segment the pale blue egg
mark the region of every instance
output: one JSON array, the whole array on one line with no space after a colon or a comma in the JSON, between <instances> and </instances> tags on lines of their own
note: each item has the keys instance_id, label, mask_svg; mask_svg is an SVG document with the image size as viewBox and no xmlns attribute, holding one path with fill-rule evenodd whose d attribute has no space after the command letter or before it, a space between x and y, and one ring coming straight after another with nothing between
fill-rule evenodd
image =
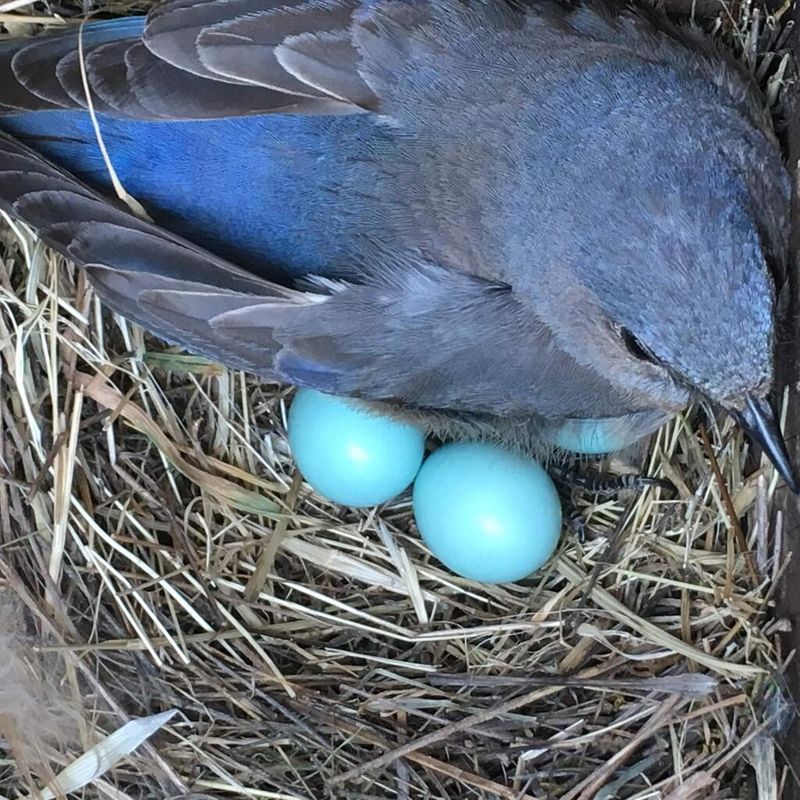
<instances>
[{"instance_id":1,"label":"pale blue egg","mask_svg":"<svg viewBox=\"0 0 800 800\"><path fill-rule=\"evenodd\" d=\"M296 394L289 410L288 439L298 469L308 483L320 494L337 503L353 507L366 507L384 503L399 494L411 484L421 465L425 446L424 434L420 429L365 409L347 400L302 388Z\"/></svg>"},{"instance_id":2,"label":"pale blue egg","mask_svg":"<svg viewBox=\"0 0 800 800\"><path fill-rule=\"evenodd\" d=\"M487 583L512 582L528 576L548 560L556 548L561 530L562 515L558 494L548 474L534 461L494 446L481 443L457 443L443 446L432 454L422 466L414 486L413 508L420 534L433 554L454 572L464 577Z\"/></svg>"},{"instance_id":3,"label":"pale blue egg","mask_svg":"<svg viewBox=\"0 0 800 800\"><path fill-rule=\"evenodd\" d=\"M638 436L632 437L626 436L624 430L620 430L613 423L617 420L579 420L575 419L563 422L544 432L544 437L547 442L563 449L578 453L600 455L620 450L637 440Z\"/></svg>"},{"instance_id":4,"label":"pale blue egg","mask_svg":"<svg viewBox=\"0 0 800 800\"><path fill-rule=\"evenodd\" d=\"M600 455L615 452L626 448L657 430L670 419L672 415L657 411L649 410L632 413L621 417L612 417L592 419L568 419L544 425L540 430L541 440L565 450L588 455Z\"/></svg>"}]
</instances>

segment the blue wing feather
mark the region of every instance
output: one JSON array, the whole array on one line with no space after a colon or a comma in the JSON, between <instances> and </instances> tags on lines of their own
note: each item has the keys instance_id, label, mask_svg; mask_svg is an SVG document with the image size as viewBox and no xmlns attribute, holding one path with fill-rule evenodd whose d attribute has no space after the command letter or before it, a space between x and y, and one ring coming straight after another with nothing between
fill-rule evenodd
<instances>
[{"instance_id":1,"label":"blue wing feather","mask_svg":"<svg viewBox=\"0 0 800 800\"><path fill-rule=\"evenodd\" d=\"M99 127L115 171L127 191L141 202L157 223L259 273L278 275L331 274L351 263L358 248L359 198L346 198L356 168L358 143L382 135L362 117L257 116L195 122L151 122L100 116ZM88 113L79 111L28 112L0 120L0 127L105 194L113 190ZM349 169L329 154L341 152L344 142L351 157Z\"/></svg>"}]
</instances>

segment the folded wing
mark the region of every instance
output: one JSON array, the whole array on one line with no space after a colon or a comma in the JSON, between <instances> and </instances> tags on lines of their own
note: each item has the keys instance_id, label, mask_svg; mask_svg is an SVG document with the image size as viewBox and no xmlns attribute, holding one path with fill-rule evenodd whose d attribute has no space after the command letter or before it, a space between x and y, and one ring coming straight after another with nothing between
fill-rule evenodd
<instances>
[{"instance_id":1,"label":"folded wing","mask_svg":"<svg viewBox=\"0 0 800 800\"><path fill-rule=\"evenodd\" d=\"M86 269L94 286L109 306L171 342L261 376L344 395L399 402L418 407L506 415L538 413L544 416L610 416L628 411L628 404L596 374L581 366L559 349L547 328L519 304L508 287L430 263L410 252L401 268L380 270L366 284L309 280L309 291L294 289L255 276L115 206L10 137L0 134L0 208L32 225L51 246Z\"/></svg>"}]
</instances>

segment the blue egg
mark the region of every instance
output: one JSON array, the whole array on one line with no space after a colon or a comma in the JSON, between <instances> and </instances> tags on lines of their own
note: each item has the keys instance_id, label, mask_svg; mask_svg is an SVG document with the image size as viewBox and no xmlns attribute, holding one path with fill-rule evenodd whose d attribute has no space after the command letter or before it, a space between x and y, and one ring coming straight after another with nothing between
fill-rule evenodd
<instances>
[{"instance_id":1,"label":"blue egg","mask_svg":"<svg viewBox=\"0 0 800 800\"><path fill-rule=\"evenodd\" d=\"M547 424L540 430L541 438L545 442L569 451L590 455L602 455L624 449L656 431L670 419L672 415L657 411L649 410L636 412L620 417L612 417L592 419L570 419Z\"/></svg>"},{"instance_id":2,"label":"blue egg","mask_svg":"<svg viewBox=\"0 0 800 800\"><path fill-rule=\"evenodd\" d=\"M337 503L353 507L368 507L388 501L408 487L419 470L424 455L425 441L422 431L416 427L368 411L349 401L308 389L301 389L296 394L290 408L288 422L288 439L297 467L308 483L320 494Z\"/></svg>"},{"instance_id":3,"label":"blue egg","mask_svg":"<svg viewBox=\"0 0 800 800\"><path fill-rule=\"evenodd\" d=\"M481 443L458 443L443 446L431 455L421 468L414 487L413 508L420 534L433 554L454 572L464 577L487 583L512 582L528 576L548 560L556 548L561 530L562 515L558 494L548 474L534 461L494 446Z\"/></svg>"},{"instance_id":4,"label":"blue egg","mask_svg":"<svg viewBox=\"0 0 800 800\"><path fill-rule=\"evenodd\" d=\"M577 453L598 455L612 452L622 449L637 439L628 441L622 432L617 430L605 420L575 420L565 421L544 432L544 437L547 442L563 449Z\"/></svg>"},{"instance_id":5,"label":"blue egg","mask_svg":"<svg viewBox=\"0 0 800 800\"><path fill-rule=\"evenodd\" d=\"M574 419L561 422L546 429L542 433L543 439L548 443L572 452L590 455L599 455L614 452L629 446L642 437L642 432L626 427L624 419L610 418L608 419Z\"/></svg>"}]
</instances>

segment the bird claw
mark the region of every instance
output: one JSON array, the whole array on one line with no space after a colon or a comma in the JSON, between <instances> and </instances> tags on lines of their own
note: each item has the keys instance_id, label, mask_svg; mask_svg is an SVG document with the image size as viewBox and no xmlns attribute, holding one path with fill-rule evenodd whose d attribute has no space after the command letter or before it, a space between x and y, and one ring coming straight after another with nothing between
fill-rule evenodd
<instances>
[{"instance_id":1,"label":"bird claw","mask_svg":"<svg viewBox=\"0 0 800 800\"><path fill-rule=\"evenodd\" d=\"M637 473L627 473L620 475L599 474L593 475L580 474L575 467L560 467L555 470L554 478L566 488L601 497L612 497L623 491L641 492L648 488L658 488L671 494L676 492L675 486L668 480L644 475Z\"/></svg>"},{"instance_id":2,"label":"bird claw","mask_svg":"<svg viewBox=\"0 0 800 800\"><path fill-rule=\"evenodd\" d=\"M567 516L565 520L565 525L567 529L575 538L580 545L586 543L588 525L587 521L580 512L576 510Z\"/></svg>"}]
</instances>

